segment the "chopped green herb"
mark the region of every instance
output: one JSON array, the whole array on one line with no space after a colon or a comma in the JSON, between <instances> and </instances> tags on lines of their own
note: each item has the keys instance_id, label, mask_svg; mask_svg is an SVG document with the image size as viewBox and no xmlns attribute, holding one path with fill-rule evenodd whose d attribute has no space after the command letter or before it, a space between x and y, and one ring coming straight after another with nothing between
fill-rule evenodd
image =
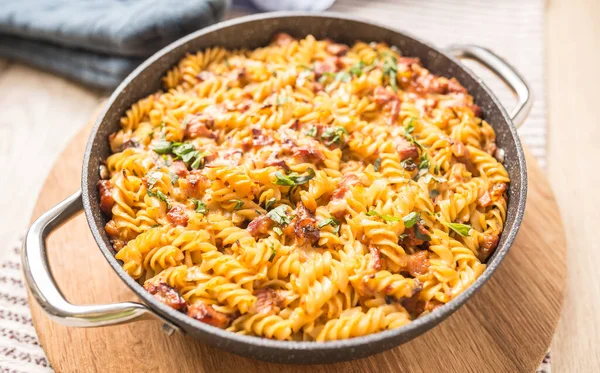
<instances>
[{"instance_id":1,"label":"chopped green herb","mask_svg":"<svg viewBox=\"0 0 600 373\"><path fill-rule=\"evenodd\" d=\"M161 154L166 154L171 153L172 149L172 142L163 140L164 141L160 141L153 146L152 148L156 153Z\"/></svg>"},{"instance_id":2,"label":"chopped green herb","mask_svg":"<svg viewBox=\"0 0 600 373\"><path fill-rule=\"evenodd\" d=\"M202 214L206 215L208 211L206 204L200 200L192 198L191 201L194 203L195 207L195 211Z\"/></svg>"},{"instance_id":3,"label":"chopped green herb","mask_svg":"<svg viewBox=\"0 0 600 373\"><path fill-rule=\"evenodd\" d=\"M171 171L169 174L170 180L172 185L175 185L179 178L179 176L178 175Z\"/></svg>"},{"instance_id":4,"label":"chopped green herb","mask_svg":"<svg viewBox=\"0 0 600 373\"><path fill-rule=\"evenodd\" d=\"M148 188L149 190L154 188L155 184L162 178L162 174L160 172L156 171L157 172L151 172L147 174L147 178Z\"/></svg>"},{"instance_id":5,"label":"chopped green herb","mask_svg":"<svg viewBox=\"0 0 600 373\"><path fill-rule=\"evenodd\" d=\"M306 65L302 64L300 65L298 65L298 67L303 69L313 71L314 69Z\"/></svg>"},{"instance_id":6,"label":"chopped green herb","mask_svg":"<svg viewBox=\"0 0 600 373\"><path fill-rule=\"evenodd\" d=\"M407 158L409 159L406 159L401 162L401 166L405 169L409 171L411 171L415 170L417 166L411 158Z\"/></svg>"},{"instance_id":7,"label":"chopped green herb","mask_svg":"<svg viewBox=\"0 0 600 373\"><path fill-rule=\"evenodd\" d=\"M227 56L224 60L225 66L229 69L231 69L231 66L229 62Z\"/></svg>"},{"instance_id":8,"label":"chopped green herb","mask_svg":"<svg viewBox=\"0 0 600 373\"><path fill-rule=\"evenodd\" d=\"M423 153L422 159L419 165L419 169L429 169L430 165L430 162L428 158L428 154L427 153Z\"/></svg>"},{"instance_id":9,"label":"chopped green herb","mask_svg":"<svg viewBox=\"0 0 600 373\"><path fill-rule=\"evenodd\" d=\"M349 134L344 127L338 126L336 127L331 127L326 129L323 133L321 137L324 140L326 140L326 144L329 145L336 144L340 145L344 140L344 136Z\"/></svg>"},{"instance_id":10,"label":"chopped green herb","mask_svg":"<svg viewBox=\"0 0 600 373\"><path fill-rule=\"evenodd\" d=\"M405 239L407 236L408 238L408 234L404 233L403 233L399 235L398 236L399 240L401 241Z\"/></svg>"},{"instance_id":11,"label":"chopped green herb","mask_svg":"<svg viewBox=\"0 0 600 373\"><path fill-rule=\"evenodd\" d=\"M274 196L273 198L271 198L266 201L265 208L266 210L270 210L273 205L274 205L277 200Z\"/></svg>"},{"instance_id":12,"label":"chopped green herb","mask_svg":"<svg viewBox=\"0 0 600 373\"><path fill-rule=\"evenodd\" d=\"M269 262L272 262L275 257L277 253L277 251L274 247L273 243L271 243L270 246L271 252L271 256L269 258Z\"/></svg>"},{"instance_id":13,"label":"chopped green herb","mask_svg":"<svg viewBox=\"0 0 600 373\"><path fill-rule=\"evenodd\" d=\"M389 55L384 59L382 69L383 77L388 77L388 81L390 85L395 92L398 90L397 83L397 60L393 55Z\"/></svg>"},{"instance_id":14,"label":"chopped green herb","mask_svg":"<svg viewBox=\"0 0 600 373\"><path fill-rule=\"evenodd\" d=\"M414 144L422 150L424 150L424 147L416 140L412 134L414 130L414 123L413 125L414 118L411 117L409 122L405 128L405 133L404 135L407 140Z\"/></svg>"},{"instance_id":15,"label":"chopped green herb","mask_svg":"<svg viewBox=\"0 0 600 373\"><path fill-rule=\"evenodd\" d=\"M377 172L381 171L380 170L381 161L382 161L381 157L378 157L374 162L374 170Z\"/></svg>"},{"instance_id":16,"label":"chopped green herb","mask_svg":"<svg viewBox=\"0 0 600 373\"><path fill-rule=\"evenodd\" d=\"M460 235L464 237L470 236L469 235L469 233L471 229L471 226L469 225L458 223L449 223L441 221L441 223L454 231Z\"/></svg>"},{"instance_id":17,"label":"chopped green herb","mask_svg":"<svg viewBox=\"0 0 600 373\"><path fill-rule=\"evenodd\" d=\"M171 210L171 205L169 201L168 202L168 198L162 191L158 190L155 191L148 189L147 192L148 195L156 198L163 202L165 202L167 206L167 209Z\"/></svg>"},{"instance_id":18,"label":"chopped green herb","mask_svg":"<svg viewBox=\"0 0 600 373\"><path fill-rule=\"evenodd\" d=\"M235 202L234 211L240 210L243 207L244 203L243 201L238 199L233 199L235 200L231 200L228 202Z\"/></svg>"},{"instance_id":19,"label":"chopped green herb","mask_svg":"<svg viewBox=\"0 0 600 373\"><path fill-rule=\"evenodd\" d=\"M436 197L440 195L440 192L436 189L434 189L429 192L429 195L431 199L435 199Z\"/></svg>"},{"instance_id":20,"label":"chopped green herb","mask_svg":"<svg viewBox=\"0 0 600 373\"><path fill-rule=\"evenodd\" d=\"M287 216L287 205L281 205L277 207L268 212L266 215L268 217L280 225L285 225L290 224L291 220L289 216Z\"/></svg>"},{"instance_id":21,"label":"chopped green herb","mask_svg":"<svg viewBox=\"0 0 600 373\"><path fill-rule=\"evenodd\" d=\"M281 228L277 227L274 227L273 230L275 232L281 236L282 234L283 236L283 230L282 232Z\"/></svg>"},{"instance_id":22,"label":"chopped green herb","mask_svg":"<svg viewBox=\"0 0 600 373\"><path fill-rule=\"evenodd\" d=\"M352 75L359 77L361 76L366 65L365 64L363 61L360 61L355 64L349 69L349 73Z\"/></svg>"},{"instance_id":23,"label":"chopped green herb","mask_svg":"<svg viewBox=\"0 0 600 373\"><path fill-rule=\"evenodd\" d=\"M316 126L312 126L312 127L304 131L304 134L308 136L314 137L318 136L317 135L318 130Z\"/></svg>"},{"instance_id":24,"label":"chopped green herb","mask_svg":"<svg viewBox=\"0 0 600 373\"><path fill-rule=\"evenodd\" d=\"M277 95L277 99L276 103L279 107L280 106L289 101L289 96L282 94L278 96Z\"/></svg>"},{"instance_id":25,"label":"chopped green herb","mask_svg":"<svg viewBox=\"0 0 600 373\"><path fill-rule=\"evenodd\" d=\"M348 82L350 81L352 77L351 76L348 72L344 71L340 71L342 72L337 73L335 77L336 82L337 81L344 82Z\"/></svg>"},{"instance_id":26,"label":"chopped green herb","mask_svg":"<svg viewBox=\"0 0 600 373\"><path fill-rule=\"evenodd\" d=\"M447 179L443 177L437 177L431 174L431 173L427 173L422 177L426 184L429 184L430 181L433 180L439 183L443 183L447 181Z\"/></svg>"},{"instance_id":27,"label":"chopped green herb","mask_svg":"<svg viewBox=\"0 0 600 373\"><path fill-rule=\"evenodd\" d=\"M402 218L404 225L406 228L410 228L414 226L418 221L420 218L420 214L414 211L413 211Z\"/></svg>"},{"instance_id":28,"label":"chopped green herb","mask_svg":"<svg viewBox=\"0 0 600 373\"><path fill-rule=\"evenodd\" d=\"M382 219L387 222L396 222L402 220L398 217L388 215L384 215L377 212L373 210L369 210L367 213L368 216L376 216Z\"/></svg>"},{"instance_id":29,"label":"chopped green herb","mask_svg":"<svg viewBox=\"0 0 600 373\"><path fill-rule=\"evenodd\" d=\"M296 186L306 184L310 180L316 176L315 172L312 168L308 168L307 175L299 175L298 173L294 172L285 175L278 171L275 174L276 179L275 184L279 185L288 186Z\"/></svg>"},{"instance_id":30,"label":"chopped green herb","mask_svg":"<svg viewBox=\"0 0 600 373\"><path fill-rule=\"evenodd\" d=\"M416 238L423 241L431 241L431 237L429 235L421 233L420 229L419 229L415 227L414 229L414 233L415 237Z\"/></svg>"},{"instance_id":31,"label":"chopped green herb","mask_svg":"<svg viewBox=\"0 0 600 373\"><path fill-rule=\"evenodd\" d=\"M331 225L334 229L334 233L338 233L340 229L340 224L338 220L334 217L331 217L326 219L319 222L318 224L318 228L320 229L328 225Z\"/></svg>"}]
</instances>

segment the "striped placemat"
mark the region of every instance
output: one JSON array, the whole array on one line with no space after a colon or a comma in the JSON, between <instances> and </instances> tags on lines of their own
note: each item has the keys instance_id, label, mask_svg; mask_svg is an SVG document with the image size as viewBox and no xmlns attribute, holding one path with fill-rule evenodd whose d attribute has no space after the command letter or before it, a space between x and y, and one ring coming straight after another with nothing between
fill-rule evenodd
<instances>
[{"instance_id":1,"label":"striped placemat","mask_svg":"<svg viewBox=\"0 0 600 373\"><path fill-rule=\"evenodd\" d=\"M489 48L507 59L526 77L533 89L535 102L529 118L519 131L521 138L544 168L546 160L546 117L543 56L543 30L544 0L507 0L491 1L469 0L386 0L371 1L350 0L338 0L330 10L355 15L362 18L376 21L408 32L441 47L457 43L473 43ZM27 305L26 292L23 282L20 265L20 245L16 244L0 252L0 302L0 373L52 372L51 368L37 340ZM515 100L503 83L478 66L469 64L485 81L497 95L505 106L510 109ZM550 372L549 355L537 372ZM229 13L229 18L247 13L248 9L235 9Z\"/></svg>"}]
</instances>

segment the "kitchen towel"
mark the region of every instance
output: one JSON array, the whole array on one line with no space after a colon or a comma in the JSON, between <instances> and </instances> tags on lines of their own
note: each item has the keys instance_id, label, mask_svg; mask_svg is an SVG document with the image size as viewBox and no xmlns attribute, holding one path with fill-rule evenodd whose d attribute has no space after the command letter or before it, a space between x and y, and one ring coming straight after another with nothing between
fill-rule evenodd
<instances>
[{"instance_id":1,"label":"kitchen towel","mask_svg":"<svg viewBox=\"0 0 600 373\"><path fill-rule=\"evenodd\" d=\"M0 12L0 57L17 60L91 86L107 90L114 88L144 59L176 39L220 20L229 4L228 0L82 0L16 0L1 3Z\"/></svg>"}]
</instances>

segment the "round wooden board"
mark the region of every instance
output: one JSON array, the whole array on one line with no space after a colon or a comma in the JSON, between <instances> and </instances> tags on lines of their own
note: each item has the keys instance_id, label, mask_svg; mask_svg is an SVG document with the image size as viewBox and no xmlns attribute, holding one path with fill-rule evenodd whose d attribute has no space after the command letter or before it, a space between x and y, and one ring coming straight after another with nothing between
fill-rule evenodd
<instances>
[{"instance_id":1,"label":"round wooden board","mask_svg":"<svg viewBox=\"0 0 600 373\"><path fill-rule=\"evenodd\" d=\"M566 254L564 234L557 206L549 186L536 161L528 154L529 178L528 202L523 224L514 246L490 281L465 305L443 323L421 337L394 349L365 359L330 365L296 366L267 363L240 357L203 344L183 335L165 336L158 321L141 321L123 325L91 329L68 328L51 321L35 302L30 298L33 319L39 338L53 368L58 372L230 372L260 372L305 371L309 369L313 372L466 372L534 372L549 346L559 318L566 278ZM79 215L52 235L48 243L50 264L57 281L67 299L76 304L108 303L137 299L112 270L95 244L83 215ZM84 148L91 128L91 123L72 140L50 172L34 211L35 218L78 189Z\"/></svg>"}]
</instances>

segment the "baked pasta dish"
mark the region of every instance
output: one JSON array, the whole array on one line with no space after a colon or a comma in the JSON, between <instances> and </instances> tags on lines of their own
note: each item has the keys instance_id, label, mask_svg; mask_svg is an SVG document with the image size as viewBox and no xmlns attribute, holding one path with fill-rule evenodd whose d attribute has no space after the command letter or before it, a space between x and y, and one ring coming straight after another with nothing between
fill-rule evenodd
<instances>
[{"instance_id":1,"label":"baked pasta dish","mask_svg":"<svg viewBox=\"0 0 600 373\"><path fill-rule=\"evenodd\" d=\"M308 36L300 40L279 33L268 46L252 50L228 50L217 47L186 56L164 76L164 89L134 103L109 139L112 152L101 169L100 206L108 221L105 228L124 270L161 302L200 321L235 333L284 340L324 341L356 337L402 326L444 305L470 286L485 269L485 261L497 246L505 219L509 176L496 155L495 133L467 91L457 80L431 74L416 58L402 56L396 48L380 43L357 42L350 46Z\"/></svg>"}]
</instances>

